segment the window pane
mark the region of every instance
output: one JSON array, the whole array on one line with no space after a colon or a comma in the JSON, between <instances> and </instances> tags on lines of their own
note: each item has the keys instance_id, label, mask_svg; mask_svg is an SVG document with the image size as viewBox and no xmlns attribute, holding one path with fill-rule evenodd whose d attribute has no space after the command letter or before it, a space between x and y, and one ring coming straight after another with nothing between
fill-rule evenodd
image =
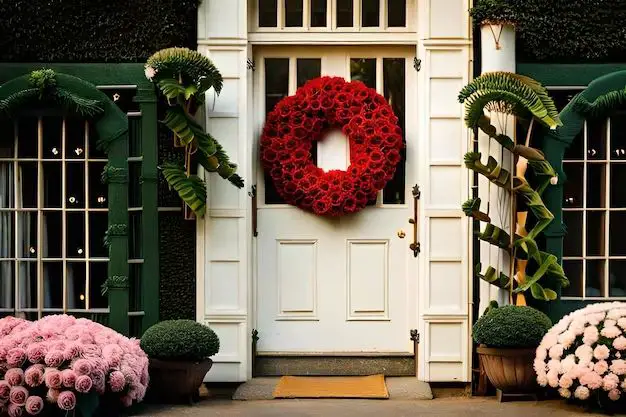
<instances>
[{"instance_id":1,"label":"window pane","mask_svg":"<svg viewBox=\"0 0 626 417\"><path fill-rule=\"evenodd\" d=\"M321 59L317 58L298 58L297 61L297 86L300 87L310 80L319 77L321 74Z\"/></svg>"},{"instance_id":2,"label":"window pane","mask_svg":"<svg viewBox=\"0 0 626 417\"><path fill-rule=\"evenodd\" d=\"M72 162L66 164L66 196L65 200L67 208L72 209L81 208L85 208L85 164L81 162Z\"/></svg>"},{"instance_id":3,"label":"window pane","mask_svg":"<svg viewBox=\"0 0 626 417\"><path fill-rule=\"evenodd\" d=\"M265 105L266 114L268 114L280 100L288 95L289 77L289 58L266 58L265 61ZM265 196L265 204L283 204L284 200L280 197L274 186L269 173L264 172Z\"/></svg>"},{"instance_id":4,"label":"window pane","mask_svg":"<svg viewBox=\"0 0 626 417\"><path fill-rule=\"evenodd\" d=\"M15 255L15 212L0 212L0 258L13 258Z\"/></svg>"},{"instance_id":5,"label":"window pane","mask_svg":"<svg viewBox=\"0 0 626 417\"><path fill-rule=\"evenodd\" d=\"M20 245L20 252L18 253L18 257L23 258L37 258L37 251L39 250L37 240L37 212L24 212L17 214L18 218L18 242Z\"/></svg>"},{"instance_id":6,"label":"window pane","mask_svg":"<svg viewBox=\"0 0 626 417\"><path fill-rule=\"evenodd\" d=\"M129 222L128 239L129 259L140 259L142 258L141 219L141 212L129 212Z\"/></svg>"},{"instance_id":7,"label":"window pane","mask_svg":"<svg viewBox=\"0 0 626 417\"><path fill-rule=\"evenodd\" d=\"M106 164L105 162L89 162L88 168L89 170L89 208L108 208L108 188L107 184L103 184L101 180L101 175Z\"/></svg>"},{"instance_id":8,"label":"window pane","mask_svg":"<svg viewBox=\"0 0 626 417\"><path fill-rule=\"evenodd\" d=\"M610 208L622 208L626 207L626 193L624 189L624 184L626 184L626 164L611 164L611 179L610 181L611 185Z\"/></svg>"},{"instance_id":9,"label":"window pane","mask_svg":"<svg viewBox=\"0 0 626 417\"><path fill-rule=\"evenodd\" d=\"M311 0L311 18L310 27L327 27L327 0Z\"/></svg>"},{"instance_id":10,"label":"window pane","mask_svg":"<svg viewBox=\"0 0 626 417\"><path fill-rule=\"evenodd\" d=\"M43 304L44 308L63 308L63 262L43 262Z\"/></svg>"},{"instance_id":11,"label":"window pane","mask_svg":"<svg viewBox=\"0 0 626 417\"><path fill-rule=\"evenodd\" d=\"M587 194L586 198L587 202L587 208L602 208L606 207L606 164L602 163L587 163L587 188L586 190Z\"/></svg>"},{"instance_id":12,"label":"window pane","mask_svg":"<svg viewBox=\"0 0 626 417\"><path fill-rule=\"evenodd\" d=\"M137 157L142 156L141 139L141 117L128 117L129 127L129 157Z\"/></svg>"},{"instance_id":13,"label":"window pane","mask_svg":"<svg viewBox=\"0 0 626 417\"><path fill-rule=\"evenodd\" d=\"M626 160L626 112L621 111L616 113L611 119L611 142L610 159L615 160Z\"/></svg>"},{"instance_id":14,"label":"window pane","mask_svg":"<svg viewBox=\"0 0 626 417\"><path fill-rule=\"evenodd\" d=\"M14 304L14 291L15 269L14 262L10 261L4 261L0 263L0 308L13 308Z\"/></svg>"},{"instance_id":15,"label":"window pane","mask_svg":"<svg viewBox=\"0 0 626 417\"><path fill-rule=\"evenodd\" d=\"M259 27L277 27L277 0L259 0Z\"/></svg>"},{"instance_id":16,"label":"window pane","mask_svg":"<svg viewBox=\"0 0 626 417\"><path fill-rule=\"evenodd\" d=\"M141 162L129 162L128 165L129 172L128 203L128 207L142 207L141 179Z\"/></svg>"},{"instance_id":17,"label":"window pane","mask_svg":"<svg viewBox=\"0 0 626 417\"><path fill-rule=\"evenodd\" d=\"M586 213L587 217L587 226L586 256L605 256L605 212L593 211L589 211Z\"/></svg>"},{"instance_id":18,"label":"window pane","mask_svg":"<svg viewBox=\"0 0 626 417\"><path fill-rule=\"evenodd\" d=\"M587 145L587 159L594 160L602 160L606 159L606 149L607 123L606 119L587 121L588 142Z\"/></svg>"},{"instance_id":19,"label":"window pane","mask_svg":"<svg viewBox=\"0 0 626 417\"><path fill-rule=\"evenodd\" d=\"M19 119L18 126L18 157L23 158L38 158L38 119L34 117L24 117Z\"/></svg>"},{"instance_id":20,"label":"window pane","mask_svg":"<svg viewBox=\"0 0 626 417\"><path fill-rule=\"evenodd\" d=\"M398 119L398 124L402 130L403 141L406 147L405 126L405 58L383 58L383 73L384 95ZM393 178L385 187L383 191L383 204L405 204L405 178L406 156L405 148L401 153L401 158Z\"/></svg>"},{"instance_id":21,"label":"window pane","mask_svg":"<svg viewBox=\"0 0 626 417\"><path fill-rule=\"evenodd\" d=\"M15 156L14 151L15 137L15 126L13 120L3 118L3 120L0 120L0 158L12 158Z\"/></svg>"},{"instance_id":22,"label":"window pane","mask_svg":"<svg viewBox=\"0 0 626 417\"><path fill-rule=\"evenodd\" d=\"M17 202L17 207L28 208L37 208L37 195L38 173L38 167L36 162L20 162L19 167L18 180L20 184L22 200Z\"/></svg>"},{"instance_id":23,"label":"window pane","mask_svg":"<svg viewBox=\"0 0 626 417\"><path fill-rule=\"evenodd\" d=\"M611 233L609 233L609 239L610 243L609 254L612 256L626 256L626 239L623 238L626 236L626 212L610 212L609 225Z\"/></svg>"},{"instance_id":24,"label":"window pane","mask_svg":"<svg viewBox=\"0 0 626 417\"><path fill-rule=\"evenodd\" d=\"M361 81L367 86L371 88L376 88L376 59L352 58L350 61L351 81Z\"/></svg>"},{"instance_id":25,"label":"window pane","mask_svg":"<svg viewBox=\"0 0 626 417\"><path fill-rule=\"evenodd\" d=\"M19 276L19 308L37 308L37 261L31 261L27 262L18 262Z\"/></svg>"},{"instance_id":26,"label":"window pane","mask_svg":"<svg viewBox=\"0 0 626 417\"><path fill-rule=\"evenodd\" d=\"M62 205L62 162L42 162L43 172L43 207L48 208L60 208Z\"/></svg>"},{"instance_id":27,"label":"window pane","mask_svg":"<svg viewBox=\"0 0 626 417\"><path fill-rule=\"evenodd\" d=\"M11 208L15 207L15 203L14 199L15 195L14 180L14 164L11 162L0 162L0 208Z\"/></svg>"},{"instance_id":28,"label":"window pane","mask_svg":"<svg viewBox=\"0 0 626 417\"><path fill-rule=\"evenodd\" d=\"M285 27L303 27L303 0L285 0Z\"/></svg>"},{"instance_id":29,"label":"window pane","mask_svg":"<svg viewBox=\"0 0 626 417\"><path fill-rule=\"evenodd\" d=\"M563 260L563 267L565 274L569 280L570 284L568 287L562 289L562 296L567 297L582 297L582 261L574 260Z\"/></svg>"},{"instance_id":30,"label":"window pane","mask_svg":"<svg viewBox=\"0 0 626 417\"><path fill-rule=\"evenodd\" d=\"M61 159L62 157L61 151L62 119L61 117L42 117L43 127L43 132L42 157L45 159Z\"/></svg>"},{"instance_id":31,"label":"window pane","mask_svg":"<svg viewBox=\"0 0 626 417\"><path fill-rule=\"evenodd\" d=\"M90 308L108 308L108 298L106 295L102 296L102 286L105 282L107 278L107 270L108 264L105 262L93 262L89 264L90 276L90 288L89 292L90 302Z\"/></svg>"},{"instance_id":32,"label":"window pane","mask_svg":"<svg viewBox=\"0 0 626 417\"><path fill-rule=\"evenodd\" d=\"M142 265L137 263L129 264L129 311L139 311L143 310L142 306L141 297L141 269Z\"/></svg>"},{"instance_id":33,"label":"window pane","mask_svg":"<svg viewBox=\"0 0 626 417\"><path fill-rule=\"evenodd\" d=\"M566 181L564 184L563 195L564 200L563 203L563 207L568 208L578 208L583 206L583 163L564 163L563 165Z\"/></svg>"},{"instance_id":34,"label":"window pane","mask_svg":"<svg viewBox=\"0 0 626 417\"><path fill-rule=\"evenodd\" d=\"M604 280L606 260L586 260L586 297L604 297L606 296Z\"/></svg>"},{"instance_id":35,"label":"window pane","mask_svg":"<svg viewBox=\"0 0 626 417\"><path fill-rule=\"evenodd\" d=\"M62 211L48 211L43 213L42 222L42 236L43 242L42 241L43 258L62 258Z\"/></svg>"},{"instance_id":36,"label":"window pane","mask_svg":"<svg viewBox=\"0 0 626 417\"><path fill-rule=\"evenodd\" d=\"M567 234L563 241L564 247L563 256L582 256L582 235L583 215L582 211L575 212L573 211L563 211L563 221L567 229Z\"/></svg>"},{"instance_id":37,"label":"window pane","mask_svg":"<svg viewBox=\"0 0 626 417\"><path fill-rule=\"evenodd\" d=\"M86 308L86 262L67 262L67 309L82 309Z\"/></svg>"},{"instance_id":38,"label":"window pane","mask_svg":"<svg viewBox=\"0 0 626 417\"><path fill-rule=\"evenodd\" d=\"M354 27L353 18L353 0L336 0L337 12L337 27Z\"/></svg>"},{"instance_id":39,"label":"window pane","mask_svg":"<svg viewBox=\"0 0 626 417\"><path fill-rule=\"evenodd\" d=\"M107 159L106 153L103 151L98 149L97 142L98 144L98 136L96 131L93 125L93 123L89 123L88 129L89 129L88 136L89 134L88 142L89 146L88 151L88 157L91 159Z\"/></svg>"},{"instance_id":40,"label":"window pane","mask_svg":"<svg viewBox=\"0 0 626 417\"><path fill-rule=\"evenodd\" d=\"M609 260L609 285L610 283L609 292L610 290L609 297L626 297L626 261L622 260Z\"/></svg>"},{"instance_id":41,"label":"window pane","mask_svg":"<svg viewBox=\"0 0 626 417\"><path fill-rule=\"evenodd\" d=\"M66 256L69 258L83 258L86 256L85 251L85 215L81 212L66 212Z\"/></svg>"},{"instance_id":42,"label":"window pane","mask_svg":"<svg viewBox=\"0 0 626 417\"><path fill-rule=\"evenodd\" d=\"M362 1L361 8L362 6L362 27L376 27L380 26L380 0L368 0L366 1Z\"/></svg>"},{"instance_id":43,"label":"window pane","mask_svg":"<svg viewBox=\"0 0 626 417\"><path fill-rule=\"evenodd\" d=\"M406 0L388 0L388 27L406 27Z\"/></svg>"},{"instance_id":44,"label":"window pane","mask_svg":"<svg viewBox=\"0 0 626 417\"><path fill-rule=\"evenodd\" d=\"M85 159L85 122L83 119L73 118L67 118L66 122L65 153L67 159Z\"/></svg>"},{"instance_id":45,"label":"window pane","mask_svg":"<svg viewBox=\"0 0 626 417\"><path fill-rule=\"evenodd\" d=\"M89 215L89 254L90 258L108 258L108 250L105 246L104 241L105 236L108 226L108 214L105 212L91 212Z\"/></svg>"}]
</instances>

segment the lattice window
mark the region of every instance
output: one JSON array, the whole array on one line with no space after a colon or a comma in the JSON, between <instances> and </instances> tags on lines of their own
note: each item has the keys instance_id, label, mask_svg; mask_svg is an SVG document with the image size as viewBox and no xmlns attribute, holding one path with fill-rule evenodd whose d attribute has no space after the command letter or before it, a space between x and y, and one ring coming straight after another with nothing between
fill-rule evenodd
<instances>
[{"instance_id":1,"label":"lattice window","mask_svg":"<svg viewBox=\"0 0 626 417\"><path fill-rule=\"evenodd\" d=\"M587 121L582 132L578 135L564 156L563 167L567 179L563 192L563 221L567 228L567 234L564 239L563 252L563 267L570 281L570 287L563 289L563 299L626 298L626 241L622 238L626 232L626 197L622 185L626 180L626 111L616 111L607 118ZM562 89L557 96L571 96L584 88Z\"/></svg>"},{"instance_id":2,"label":"lattice window","mask_svg":"<svg viewBox=\"0 0 626 417\"><path fill-rule=\"evenodd\" d=\"M375 31L386 30L393 31L412 30L415 23L413 13L415 5L415 0L259 0L255 5L254 14L255 30L264 31L282 30L329 31L333 30L344 31Z\"/></svg>"}]
</instances>

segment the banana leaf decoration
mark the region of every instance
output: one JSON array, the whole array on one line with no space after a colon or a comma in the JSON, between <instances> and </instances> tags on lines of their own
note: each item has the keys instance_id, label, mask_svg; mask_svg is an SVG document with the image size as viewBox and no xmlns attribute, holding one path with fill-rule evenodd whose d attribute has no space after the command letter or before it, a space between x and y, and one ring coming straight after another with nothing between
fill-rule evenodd
<instances>
[{"instance_id":1,"label":"banana leaf decoration","mask_svg":"<svg viewBox=\"0 0 626 417\"><path fill-rule=\"evenodd\" d=\"M233 163L220 143L208 133L204 129L195 119L195 114L204 102L206 93L211 89L218 95L223 87L222 75L208 58L196 51L185 48L166 48L157 52L148 59L145 68L146 77L155 83L161 93L167 100L169 107L162 122L173 132L175 146L184 148L184 163L182 167L173 161L167 161L161 168L165 178L170 186L176 190L185 204L185 214L187 218L187 208L191 209L196 216L203 216L206 208L206 185L203 180L192 172L192 167L199 163L207 172L214 172L240 189L244 186L244 181L237 173L237 164Z\"/></svg>"},{"instance_id":2,"label":"banana leaf decoration","mask_svg":"<svg viewBox=\"0 0 626 417\"><path fill-rule=\"evenodd\" d=\"M484 274L481 273L481 269L482 265L478 264L475 269L476 276L485 281L499 288L504 289L509 289L511 281L509 277L502 272L498 274L495 268L491 266L488 267Z\"/></svg>"},{"instance_id":3,"label":"banana leaf decoration","mask_svg":"<svg viewBox=\"0 0 626 417\"><path fill-rule=\"evenodd\" d=\"M555 291L542 285L542 279L547 278L563 286L570 285L556 256L540 250L536 239L554 219L554 215L550 212L542 201L541 196L549 184L557 184L556 173L541 151L530 146L533 123L537 122L551 129L562 126L557 109L545 88L538 82L528 77L505 72L490 72L476 78L461 90L458 101L465 104L465 122L468 128L481 131L515 156L515 175L503 168L494 157L488 155L487 164L482 164L480 152L468 152L464 157L465 167L480 174L509 194L512 207L517 197L525 208L518 207L514 217L516 219L509 232L492 224L488 214L480 211L480 198L466 200L462 207L465 214L486 223L484 230L477 235L479 239L506 251L512 256L510 274L498 273L495 267L489 266L483 275L480 264L476 268L475 274L483 280L517 295L516 304L525 305L524 293L529 291L536 300L550 301L558 298ZM484 111L510 115L531 121L525 144L519 144L504 132L499 132ZM536 219L531 231L526 231L527 211ZM534 172L534 188L525 178L528 166ZM594 105L580 101L579 105L592 113L598 112ZM606 97L607 101L626 101L625 94ZM525 275L528 264L532 265L532 275Z\"/></svg>"},{"instance_id":4,"label":"banana leaf decoration","mask_svg":"<svg viewBox=\"0 0 626 417\"><path fill-rule=\"evenodd\" d=\"M510 185L511 176L510 172L500 166L495 158L491 156L488 157L487 165L482 164L481 159L481 153L473 152L469 152L465 154L464 160L466 167L486 177L490 181L502 188L509 189Z\"/></svg>"},{"instance_id":5,"label":"banana leaf decoration","mask_svg":"<svg viewBox=\"0 0 626 417\"><path fill-rule=\"evenodd\" d=\"M489 223L492 221L490 217L487 213L480 211L481 200L479 197L474 199L470 199L463 203L462 208L467 217L472 217L477 220Z\"/></svg>"}]
</instances>

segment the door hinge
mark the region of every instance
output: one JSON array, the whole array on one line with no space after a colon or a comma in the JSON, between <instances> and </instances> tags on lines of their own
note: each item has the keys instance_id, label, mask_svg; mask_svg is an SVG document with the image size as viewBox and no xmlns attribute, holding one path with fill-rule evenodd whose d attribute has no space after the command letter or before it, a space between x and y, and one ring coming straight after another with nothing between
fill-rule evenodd
<instances>
[{"instance_id":1,"label":"door hinge","mask_svg":"<svg viewBox=\"0 0 626 417\"><path fill-rule=\"evenodd\" d=\"M258 236L257 225L257 188L256 184L251 186L250 190L248 193L252 200L251 214L252 232L253 236L256 237Z\"/></svg>"},{"instance_id":2,"label":"door hinge","mask_svg":"<svg viewBox=\"0 0 626 417\"><path fill-rule=\"evenodd\" d=\"M413 63L414 69L418 72L421 70L422 60L416 57L414 57Z\"/></svg>"},{"instance_id":3,"label":"door hinge","mask_svg":"<svg viewBox=\"0 0 626 417\"><path fill-rule=\"evenodd\" d=\"M247 59L247 68L248 70L252 70L254 72L256 68L255 67L255 61L250 59Z\"/></svg>"},{"instance_id":4,"label":"door hinge","mask_svg":"<svg viewBox=\"0 0 626 417\"><path fill-rule=\"evenodd\" d=\"M417 329L411 329L410 332L410 340L414 341L412 342L419 343L420 341L420 335Z\"/></svg>"}]
</instances>

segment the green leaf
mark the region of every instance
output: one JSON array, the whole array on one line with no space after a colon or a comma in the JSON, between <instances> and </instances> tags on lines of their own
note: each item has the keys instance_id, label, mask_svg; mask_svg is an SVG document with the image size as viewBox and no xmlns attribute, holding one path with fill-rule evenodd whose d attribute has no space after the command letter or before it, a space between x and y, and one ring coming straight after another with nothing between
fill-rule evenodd
<instances>
[{"instance_id":1,"label":"green leaf","mask_svg":"<svg viewBox=\"0 0 626 417\"><path fill-rule=\"evenodd\" d=\"M198 90L198 88L194 85L190 85L186 87L184 93L185 100L189 100L189 98L195 94Z\"/></svg>"},{"instance_id":2,"label":"green leaf","mask_svg":"<svg viewBox=\"0 0 626 417\"><path fill-rule=\"evenodd\" d=\"M557 295L555 291L548 289L544 289L540 284L536 283L531 286L531 293L534 298L538 300L545 301L552 301L556 299Z\"/></svg>"},{"instance_id":3,"label":"green leaf","mask_svg":"<svg viewBox=\"0 0 626 417\"><path fill-rule=\"evenodd\" d=\"M191 209L197 216L202 217L206 210L206 199L207 197L206 186L202 179L195 175L187 176L184 168L176 164L167 161L162 167L163 175L170 186L178 193L181 198Z\"/></svg>"},{"instance_id":4,"label":"green leaf","mask_svg":"<svg viewBox=\"0 0 626 417\"><path fill-rule=\"evenodd\" d=\"M86 394L77 393L76 398L77 400L76 407L81 417L92 417L99 405L99 397L98 393L94 390Z\"/></svg>"},{"instance_id":5,"label":"green leaf","mask_svg":"<svg viewBox=\"0 0 626 417\"><path fill-rule=\"evenodd\" d=\"M459 95L459 101L465 104L465 120L468 127L473 128L479 126L484 115L484 110L514 115L523 118L536 118L539 122L552 129L562 125L557 109L545 88L539 83L531 78L508 72L488 72L476 78L463 88Z\"/></svg>"},{"instance_id":6,"label":"green leaf","mask_svg":"<svg viewBox=\"0 0 626 417\"><path fill-rule=\"evenodd\" d=\"M164 118L163 122L180 140L183 145L187 146L194 140L195 136L194 131L192 128L192 122L190 118L181 107L175 106L167 109L165 118Z\"/></svg>"},{"instance_id":7,"label":"green leaf","mask_svg":"<svg viewBox=\"0 0 626 417\"><path fill-rule=\"evenodd\" d=\"M181 95L185 95L186 91L186 88L178 82L178 80L171 78L167 78L160 80L157 84L164 96L170 100L175 99Z\"/></svg>"}]
</instances>

